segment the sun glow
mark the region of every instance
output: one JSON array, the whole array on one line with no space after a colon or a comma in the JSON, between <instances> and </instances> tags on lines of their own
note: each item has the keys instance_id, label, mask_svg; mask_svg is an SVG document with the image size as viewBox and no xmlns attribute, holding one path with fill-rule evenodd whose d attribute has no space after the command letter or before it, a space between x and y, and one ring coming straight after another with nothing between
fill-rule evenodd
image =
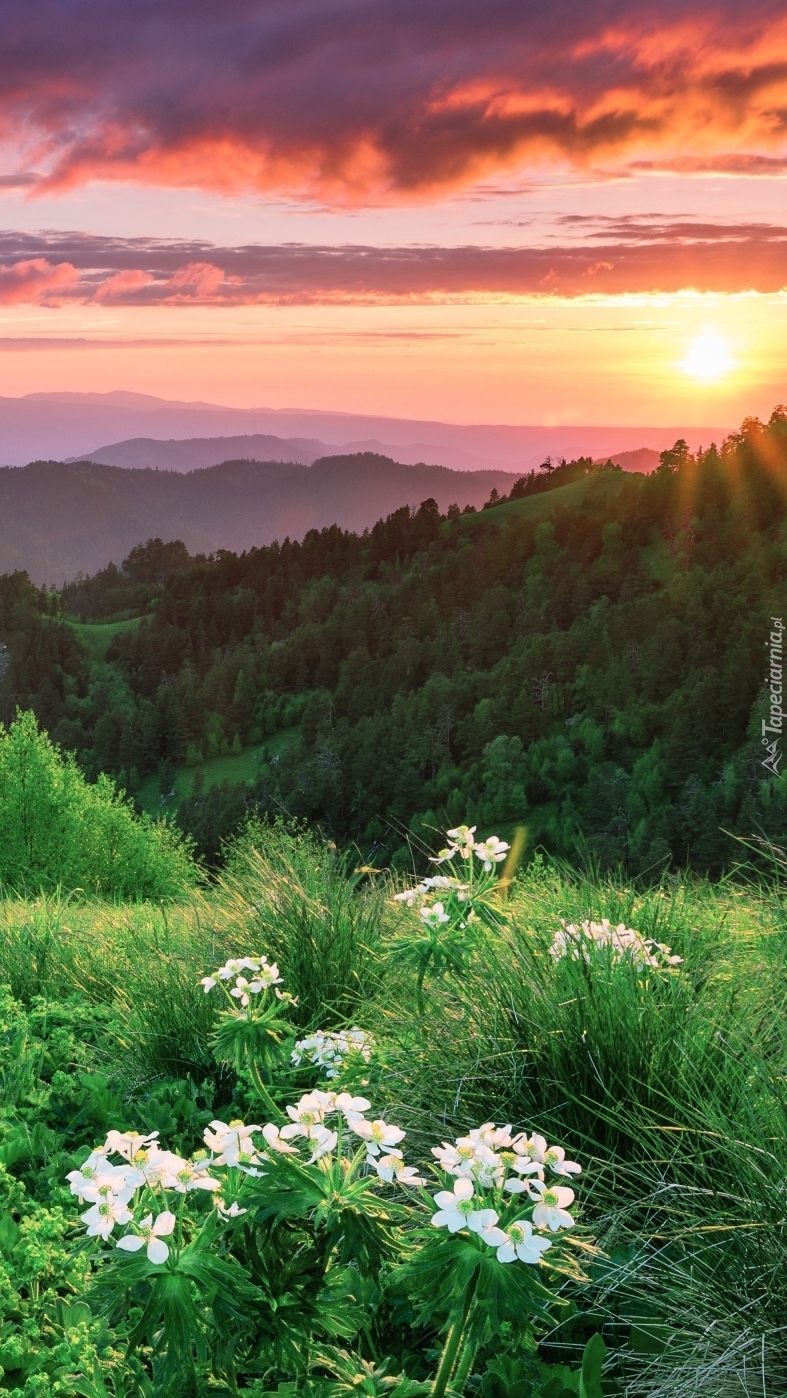
<instances>
[{"instance_id":1,"label":"sun glow","mask_svg":"<svg viewBox=\"0 0 787 1398\"><path fill-rule=\"evenodd\" d=\"M690 343L685 357L681 365L683 372L689 376L707 383L715 382L725 377L735 367L727 343L718 333L711 329L705 329L698 333Z\"/></svg>"}]
</instances>

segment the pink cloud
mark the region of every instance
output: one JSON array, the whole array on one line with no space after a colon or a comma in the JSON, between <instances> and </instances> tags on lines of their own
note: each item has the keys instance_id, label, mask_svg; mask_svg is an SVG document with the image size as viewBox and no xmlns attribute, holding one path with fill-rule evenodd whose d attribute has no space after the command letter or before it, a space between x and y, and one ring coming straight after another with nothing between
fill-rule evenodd
<instances>
[{"instance_id":1,"label":"pink cloud","mask_svg":"<svg viewBox=\"0 0 787 1398\"><path fill-rule=\"evenodd\" d=\"M0 304L9 305L26 303L39 304L57 304L60 299L59 293L68 292L78 284L80 277L78 270L69 263L52 264L45 258L38 257L19 261L10 265L0 265Z\"/></svg>"}]
</instances>

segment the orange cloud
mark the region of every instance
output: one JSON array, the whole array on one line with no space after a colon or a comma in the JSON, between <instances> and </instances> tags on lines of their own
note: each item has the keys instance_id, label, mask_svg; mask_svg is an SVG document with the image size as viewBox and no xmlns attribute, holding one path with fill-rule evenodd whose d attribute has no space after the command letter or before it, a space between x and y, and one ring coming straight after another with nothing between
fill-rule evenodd
<instances>
[{"instance_id":1,"label":"orange cloud","mask_svg":"<svg viewBox=\"0 0 787 1398\"><path fill-rule=\"evenodd\" d=\"M154 9L108 11L101 0L43 1L21 8L0 52L0 135L17 153L16 167L43 171L30 195L98 178L230 190L278 190L351 204L425 196L524 165L555 160L591 168L597 163L692 162L775 160L787 157L787 17L777 0L706 0L687 11L682 0L556 0L549 6L517 5L508 0L400 0L321 0L317 7L302 0L160 0Z\"/></svg>"}]
</instances>

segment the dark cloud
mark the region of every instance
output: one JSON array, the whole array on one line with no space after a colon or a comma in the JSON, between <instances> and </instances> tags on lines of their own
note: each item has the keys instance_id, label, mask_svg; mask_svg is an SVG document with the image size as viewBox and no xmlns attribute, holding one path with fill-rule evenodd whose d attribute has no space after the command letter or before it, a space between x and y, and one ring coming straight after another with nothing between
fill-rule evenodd
<instances>
[{"instance_id":1,"label":"dark cloud","mask_svg":"<svg viewBox=\"0 0 787 1398\"><path fill-rule=\"evenodd\" d=\"M456 187L524 163L556 158L587 166L599 161L697 161L782 159L787 107L787 31L782 0L704 0L688 6L681 0L479 0L185 0L139 0L120 6L102 0L0 0L0 135L16 153L15 166L44 172L44 188L100 177L228 189L280 189L357 202Z\"/></svg>"},{"instance_id":2,"label":"dark cloud","mask_svg":"<svg viewBox=\"0 0 787 1398\"><path fill-rule=\"evenodd\" d=\"M598 218L579 222L583 240L537 247L425 246L386 248L351 245L332 247L297 244L220 247L197 241L110 238L83 234L0 232L0 303L137 305L354 304L550 295L567 297L684 290L777 292L787 285L787 226L747 223L739 225ZM577 230L576 215L568 225Z\"/></svg>"}]
</instances>

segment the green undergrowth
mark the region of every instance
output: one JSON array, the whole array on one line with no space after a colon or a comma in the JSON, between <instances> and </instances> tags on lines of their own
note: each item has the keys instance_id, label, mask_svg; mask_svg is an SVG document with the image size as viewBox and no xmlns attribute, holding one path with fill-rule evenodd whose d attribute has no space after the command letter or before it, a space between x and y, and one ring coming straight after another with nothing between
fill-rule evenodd
<instances>
[{"instance_id":1,"label":"green undergrowth","mask_svg":"<svg viewBox=\"0 0 787 1398\"><path fill-rule=\"evenodd\" d=\"M785 1183L787 1176L787 906L779 880L710 882L670 878L647 890L614 878L592 878L537 859L511 885L503 928L480 933L460 969L426 977L418 1000L410 967L395 953L411 911L393 901L387 879L303 830L255 827L236 845L220 883L169 905L78 902L61 893L0 901L0 981L8 986L0 1037L3 1107L0 1122L0 1182L8 1223L0 1225L0 1251L12 1291L0 1294L8 1337L0 1348L0 1390L35 1398L63 1392L102 1396L143 1391L112 1377L122 1364L117 1338L89 1311L72 1316L75 1264L64 1243L73 1211L61 1177L107 1129L160 1130L173 1149L194 1150L211 1116L249 1113L249 1084L215 1063L210 1044L216 1010L198 980L229 956L264 952L279 965L286 989L295 996L293 1034L359 1024L377 1040L366 1092L408 1132L408 1160L484 1121L508 1122L561 1141L582 1164L580 1199L602 1252L574 1317L541 1338L540 1359L572 1364L592 1329L602 1330L608 1351L602 1394L649 1398L776 1398L787 1390ZM624 962L555 959L548 950L561 923L605 919L637 929L683 959L673 973L643 977ZM282 1103L308 1088L302 1069L291 1069L274 1087ZM95 1373L106 1387L66 1386L62 1375ZM498 1395L492 1380L467 1392ZM542 1391L523 1386L516 1398ZM31 1235L44 1240L31 1255Z\"/></svg>"}]
</instances>

